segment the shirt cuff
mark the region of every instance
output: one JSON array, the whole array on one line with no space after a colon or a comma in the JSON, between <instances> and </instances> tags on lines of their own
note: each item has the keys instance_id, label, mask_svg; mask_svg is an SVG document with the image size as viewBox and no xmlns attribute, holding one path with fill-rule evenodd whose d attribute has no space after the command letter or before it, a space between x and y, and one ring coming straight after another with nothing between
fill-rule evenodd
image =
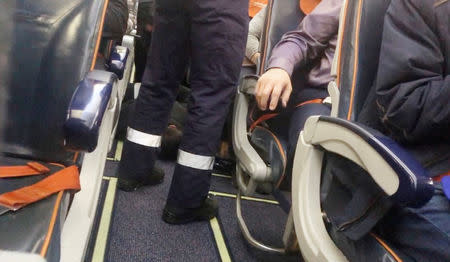
<instances>
[{"instance_id":1,"label":"shirt cuff","mask_svg":"<svg viewBox=\"0 0 450 262\"><path fill-rule=\"evenodd\" d=\"M293 72L294 66L288 59L281 57L271 57L269 60L267 69L276 68L280 68L284 70L291 76Z\"/></svg>"}]
</instances>

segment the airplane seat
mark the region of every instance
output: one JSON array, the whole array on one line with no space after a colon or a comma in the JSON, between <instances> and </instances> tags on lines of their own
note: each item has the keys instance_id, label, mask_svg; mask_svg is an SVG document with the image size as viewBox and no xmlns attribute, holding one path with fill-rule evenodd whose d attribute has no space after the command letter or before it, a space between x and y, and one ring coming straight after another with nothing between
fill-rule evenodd
<instances>
[{"instance_id":1,"label":"airplane seat","mask_svg":"<svg viewBox=\"0 0 450 262\"><path fill-rule=\"evenodd\" d=\"M112 126L111 115L115 108L114 98L117 92L117 77L112 73L94 70L96 55L101 34L100 26L104 15L105 0L45 0L19 1L7 0L0 2L0 33L2 37L0 44L1 75L0 84L6 98L4 108L3 139L0 151L0 233L0 250L15 251L9 254L14 258L16 250L21 257L30 254L30 262L36 253L48 261L62 261L67 243L82 250L73 257L82 256L89 236L90 226L85 226L85 220L94 221L87 215L73 218L72 213L90 213L89 209L95 207L106 155L105 139L109 139ZM85 235L81 238L75 234L63 234L67 228Z\"/></svg>"},{"instance_id":2,"label":"airplane seat","mask_svg":"<svg viewBox=\"0 0 450 262\"><path fill-rule=\"evenodd\" d=\"M267 116L271 117L273 112L268 113L257 111L253 96L258 78L266 69L272 48L279 42L284 33L293 30L298 26L305 14L300 8L298 0L270 0L267 5L267 11L260 46L261 57L256 69L256 74L247 74L242 77L239 85L234 103L232 134L233 147L236 158L236 177L238 188L238 193L236 209L239 225L245 238L252 246L265 251L279 253L291 252L289 245L279 248L266 245L254 239L249 232L242 215L240 201L241 195L253 195L258 185L264 191L273 187L277 188L285 176L287 162L286 141L281 137L276 135L263 121ZM302 76L301 72L296 72L292 77L294 81ZM290 207L286 207L287 212Z\"/></svg>"},{"instance_id":3,"label":"airplane seat","mask_svg":"<svg viewBox=\"0 0 450 262\"><path fill-rule=\"evenodd\" d=\"M239 188L244 195L252 194L256 186L255 181L261 182L278 181L272 177L280 177L284 172L286 160L284 156L287 149L281 145L287 144L278 136L260 124L256 129L256 125L252 126L254 116L260 117L266 113L257 111L253 98L254 88L258 78L265 70L272 49L281 38L283 34L296 28L305 14L299 9L299 2L294 0L286 1L273 0L268 2L266 16L262 35L260 45L261 58L256 70L257 75L247 74L241 80L235 100L233 114L233 146L236 154L237 164L236 170ZM245 185L243 172L250 176L249 187ZM275 176L271 177L272 169L277 170ZM273 155L274 159L268 159L272 157ZM250 133L250 137L246 136Z\"/></svg>"},{"instance_id":4,"label":"airplane seat","mask_svg":"<svg viewBox=\"0 0 450 262\"><path fill-rule=\"evenodd\" d=\"M364 120L360 114L365 106L372 106L368 101L373 93L373 83L377 72L384 18L390 0L345 0L341 14L337 51L335 57L338 91L330 83L329 92L336 94L334 98L339 103L333 103L332 116L313 116L308 119L298 141L293 167L292 190L292 211L295 230L302 255L305 261L348 261L346 255L347 250L339 248L333 241L342 236L370 247L378 254L373 261L398 261L404 256L371 231L376 224L390 208L396 205L411 207L421 207L432 197L434 189L425 169L399 144L379 131L364 125Z\"/></svg>"}]
</instances>

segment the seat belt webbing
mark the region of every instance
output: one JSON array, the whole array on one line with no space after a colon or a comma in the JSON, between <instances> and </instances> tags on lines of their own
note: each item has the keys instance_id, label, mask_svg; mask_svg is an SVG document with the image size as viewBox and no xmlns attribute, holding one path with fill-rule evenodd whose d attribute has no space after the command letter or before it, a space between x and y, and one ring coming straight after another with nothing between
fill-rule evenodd
<instances>
[{"instance_id":1,"label":"seat belt webbing","mask_svg":"<svg viewBox=\"0 0 450 262\"><path fill-rule=\"evenodd\" d=\"M28 162L27 165L17 166L0 166L0 178L6 178L17 177L30 176L44 174L50 172L50 169L43 165L37 162Z\"/></svg>"},{"instance_id":2,"label":"seat belt webbing","mask_svg":"<svg viewBox=\"0 0 450 262\"><path fill-rule=\"evenodd\" d=\"M264 114L257 119L257 120L252 123L250 127L250 131L254 131L253 130L256 126L262 122L266 121L275 117L279 115L279 113L267 113L269 114ZM295 108L301 107L301 106L309 104L316 103L320 104L323 103L324 99L313 99L311 100L305 101L296 105Z\"/></svg>"},{"instance_id":3,"label":"seat belt webbing","mask_svg":"<svg viewBox=\"0 0 450 262\"><path fill-rule=\"evenodd\" d=\"M55 173L32 185L28 186L12 191L4 193L0 195L0 206L6 207L7 209L15 211L27 205L43 199L57 192L65 190L80 190L80 185L78 168L75 166L70 166Z\"/></svg>"}]
</instances>

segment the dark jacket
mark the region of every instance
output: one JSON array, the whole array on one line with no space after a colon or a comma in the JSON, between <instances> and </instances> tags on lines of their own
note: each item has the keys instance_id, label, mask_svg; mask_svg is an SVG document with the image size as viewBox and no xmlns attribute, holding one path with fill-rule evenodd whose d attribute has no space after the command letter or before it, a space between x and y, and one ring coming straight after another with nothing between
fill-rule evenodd
<instances>
[{"instance_id":1,"label":"dark jacket","mask_svg":"<svg viewBox=\"0 0 450 262\"><path fill-rule=\"evenodd\" d=\"M426 167L430 168L440 162L448 168L449 164L450 144L450 24L450 0L392 0L387 12L385 19L378 71L375 86L374 107L378 110L377 114L368 110L364 113L377 115L378 119L372 120L371 126L381 126L385 132L409 148ZM441 172L447 170L436 170L431 173Z\"/></svg>"}]
</instances>

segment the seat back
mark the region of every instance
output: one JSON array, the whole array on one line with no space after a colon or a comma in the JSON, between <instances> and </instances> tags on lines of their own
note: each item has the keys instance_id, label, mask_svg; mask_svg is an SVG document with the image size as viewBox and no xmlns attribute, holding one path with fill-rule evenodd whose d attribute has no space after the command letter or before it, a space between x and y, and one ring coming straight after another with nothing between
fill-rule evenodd
<instances>
[{"instance_id":1,"label":"seat back","mask_svg":"<svg viewBox=\"0 0 450 262\"><path fill-rule=\"evenodd\" d=\"M343 23L342 29L339 33L339 45L337 67L337 82L340 92L338 117L349 120L357 120L358 116L361 111L371 89L377 72L380 49L382 37L384 15L391 0L347 0L343 8L344 15L340 22Z\"/></svg>"},{"instance_id":2,"label":"seat back","mask_svg":"<svg viewBox=\"0 0 450 262\"><path fill-rule=\"evenodd\" d=\"M1 95L7 97L4 135L6 140L0 152L46 161L59 162L65 162L73 159L74 153L64 150L63 127L69 103L78 83L93 66L98 46L102 22L106 8L105 0L2 0L0 4L0 34L3 38L0 42L0 87L6 90Z\"/></svg>"},{"instance_id":3,"label":"seat back","mask_svg":"<svg viewBox=\"0 0 450 262\"><path fill-rule=\"evenodd\" d=\"M260 45L261 59L257 71L260 76L265 71L273 48L280 40L283 34L296 28L305 15L300 9L298 0L269 0L263 31L261 38Z\"/></svg>"}]
</instances>

